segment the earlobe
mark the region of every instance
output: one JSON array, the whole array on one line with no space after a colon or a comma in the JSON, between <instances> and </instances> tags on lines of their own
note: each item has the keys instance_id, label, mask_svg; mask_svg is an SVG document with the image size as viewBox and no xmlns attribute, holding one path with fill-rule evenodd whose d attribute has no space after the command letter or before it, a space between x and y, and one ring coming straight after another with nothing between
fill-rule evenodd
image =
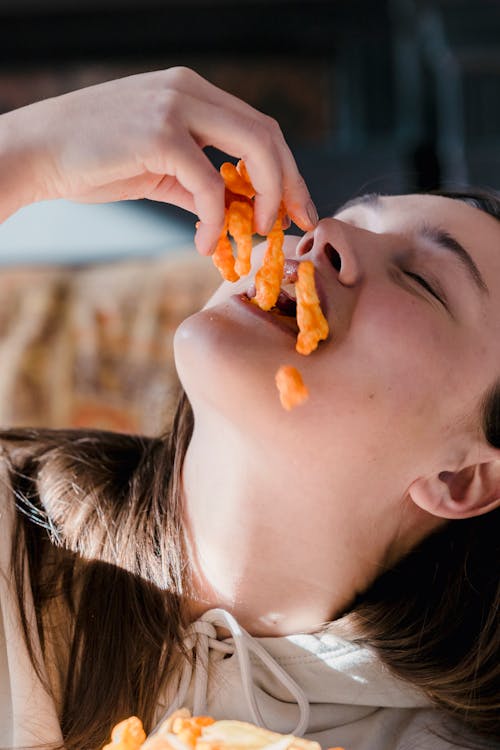
<instances>
[{"instance_id":1,"label":"earlobe","mask_svg":"<svg viewBox=\"0 0 500 750\"><path fill-rule=\"evenodd\" d=\"M495 458L490 461L469 466L455 472L445 471L426 477L419 478L410 485L408 493L414 503L426 511L436 516L449 519L464 519L484 514L500 506L500 458Z\"/></svg>"}]
</instances>

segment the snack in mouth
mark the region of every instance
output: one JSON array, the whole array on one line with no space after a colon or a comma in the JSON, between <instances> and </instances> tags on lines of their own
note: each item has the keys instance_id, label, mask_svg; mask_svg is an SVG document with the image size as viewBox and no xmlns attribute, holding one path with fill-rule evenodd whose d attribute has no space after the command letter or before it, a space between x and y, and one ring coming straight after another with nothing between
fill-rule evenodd
<instances>
[{"instance_id":1,"label":"snack in mouth","mask_svg":"<svg viewBox=\"0 0 500 750\"><path fill-rule=\"evenodd\" d=\"M241 159L236 166L227 161L219 168L225 184L225 223L212 258L214 263L225 280L233 282L250 272L251 260L255 191L244 163ZM322 312L315 286L314 265L310 260L299 263L296 287L296 315L299 331L295 348L300 354L307 355L317 348L319 341L326 339L329 333L328 324ZM261 268L257 272L255 278L255 296L251 301L265 311L270 311L275 307L279 297L284 274L285 257L283 250L284 235L282 226L286 208L281 202L275 223L267 236L268 243ZM308 391L297 369L288 365L282 365L276 374L275 378L283 407L288 410L308 399ZM238 257L234 258L229 236L234 237Z\"/></svg>"},{"instance_id":2,"label":"snack in mouth","mask_svg":"<svg viewBox=\"0 0 500 750\"><path fill-rule=\"evenodd\" d=\"M268 311L276 304L280 291L281 283L283 276L285 258L283 250L283 245L284 235L282 227L282 223L284 216L284 207L281 203L276 220L271 230L268 235L268 245L264 257L262 266L257 273L255 279L256 295L253 301L263 310Z\"/></svg>"},{"instance_id":3,"label":"snack in mouth","mask_svg":"<svg viewBox=\"0 0 500 750\"><path fill-rule=\"evenodd\" d=\"M215 721L212 717L200 716L193 717L187 709L183 708L175 712L163 722L155 734L146 739L140 720L136 717L131 717L117 724L112 732L112 742L104 747L103 750L321 750L319 743L290 735L284 735L261 728L246 722L227 720ZM136 738L124 743L124 737L132 737ZM331 748L328 750L344 750L341 748ZM135 732L139 726L142 734Z\"/></svg>"},{"instance_id":4,"label":"snack in mouth","mask_svg":"<svg viewBox=\"0 0 500 750\"><path fill-rule=\"evenodd\" d=\"M322 312L314 281L314 264L310 261L303 261L298 268L298 279L295 286L297 305L297 321L299 329L296 346L296 350L306 356L316 349L320 340L326 339L329 332L328 324Z\"/></svg>"}]
</instances>

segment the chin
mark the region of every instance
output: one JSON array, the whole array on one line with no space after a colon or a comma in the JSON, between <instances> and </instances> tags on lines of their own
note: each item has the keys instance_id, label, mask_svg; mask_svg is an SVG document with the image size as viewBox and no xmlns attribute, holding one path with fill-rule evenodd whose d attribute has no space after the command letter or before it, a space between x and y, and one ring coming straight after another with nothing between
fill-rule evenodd
<instances>
[{"instance_id":1,"label":"chin","mask_svg":"<svg viewBox=\"0 0 500 750\"><path fill-rule=\"evenodd\" d=\"M320 402L318 389L306 404L288 412L281 405L274 376L281 364L290 364L298 368L306 379L308 369L313 363L296 353L294 339L263 325L257 326L234 319L234 313L224 302L213 307L206 308L183 321L177 330L174 339L174 353L178 375L192 406L195 417L211 413L241 426L249 434L271 436L280 443L291 438L290 425L299 426L309 419L317 420L325 405ZM296 428L292 433L298 437L299 432Z\"/></svg>"},{"instance_id":2,"label":"chin","mask_svg":"<svg viewBox=\"0 0 500 750\"><path fill-rule=\"evenodd\" d=\"M195 412L207 407L229 417L237 416L246 419L255 408L256 401L268 409L275 400L273 370L274 363L262 361L262 351L256 351L238 331L233 321L226 313L224 304L213 308L207 308L191 316L181 323L174 336L174 355L178 375ZM255 366L256 361L260 362L260 367Z\"/></svg>"},{"instance_id":3,"label":"chin","mask_svg":"<svg viewBox=\"0 0 500 750\"><path fill-rule=\"evenodd\" d=\"M296 420L296 412L304 411L304 407L289 413L282 408L275 382L275 375L281 364L289 364L296 367L305 375L311 363L295 351L296 335L278 328L263 317L255 307L237 303L236 296L245 293L253 282L256 270L260 267L266 246L265 242L254 248L252 273L235 283L223 282L203 309L184 320L177 329L174 338L174 353L177 372L195 412L208 407L231 418L243 419L245 424L253 423L260 429L269 429L270 422L277 419L277 425ZM293 256L299 237L285 237L285 252L287 256Z\"/></svg>"}]
</instances>

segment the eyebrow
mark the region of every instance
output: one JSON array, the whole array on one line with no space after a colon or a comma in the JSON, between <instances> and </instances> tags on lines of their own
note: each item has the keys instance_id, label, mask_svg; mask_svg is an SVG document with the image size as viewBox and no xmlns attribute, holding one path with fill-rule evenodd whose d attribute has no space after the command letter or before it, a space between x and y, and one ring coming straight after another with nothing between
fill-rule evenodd
<instances>
[{"instance_id":1,"label":"eyebrow","mask_svg":"<svg viewBox=\"0 0 500 750\"><path fill-rule=\"evenodd\" d=\"M418 234L421 238L429 241L452 253L455 258L459 261L482 296L489 296L490 293L485 281L472 257L462 244L448 232L438 227L423 223L418 230Z\"/></svg>"},{"instance_id":2,"label":"eyebrow","mask_svg":"<svg viewBox=\"0 0 500 750\"><path fill-rule=\"evenodd\" d=\"M450 252L461 264L476 288L482 296L489 296L490 292L486 283L471 255L455 237L445 230L439 227L433 226L425 222L418 228L417 235L422 239L427 240L440 247ZM380 194L376 193L368 193L356 197L348 201L338 208L334 215L350 208L360 205L376 209L381 207L382 203Z\"/></svg>"}]
</instances>

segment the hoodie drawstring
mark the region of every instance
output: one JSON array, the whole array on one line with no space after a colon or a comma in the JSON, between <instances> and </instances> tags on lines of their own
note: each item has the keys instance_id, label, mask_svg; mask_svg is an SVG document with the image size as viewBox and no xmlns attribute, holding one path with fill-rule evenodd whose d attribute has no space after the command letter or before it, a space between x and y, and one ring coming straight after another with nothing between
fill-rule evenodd
<instances>
[{"instance_id":1,"label":"hoodie drawstring","mask_svg":"<svg viewBox=\"0 0 500 750\"><path fill-rule=\"evenodd\" d=\"M257 656L297 701L300 713L299 723L290 734L301 736L306 732L309 723L310 707L307 698L301 688L258 642L243 629L232 615L223 609L214 609L205 613L201 618L190 625L184 638L184 644L187 650L192 651L194 656L193 662L186 660L183 666L176 697L165 712L154 731L171 713L184 705L194 673L193 716L205 714L208 686L209 654L211 650L231 655L236 652L238 660L244 694L254 723L261 727L266 727L256 700L249 653ZM215 626L224 627L231 632L232 642L218 640Z\"/></svg>"}]
</instances>

